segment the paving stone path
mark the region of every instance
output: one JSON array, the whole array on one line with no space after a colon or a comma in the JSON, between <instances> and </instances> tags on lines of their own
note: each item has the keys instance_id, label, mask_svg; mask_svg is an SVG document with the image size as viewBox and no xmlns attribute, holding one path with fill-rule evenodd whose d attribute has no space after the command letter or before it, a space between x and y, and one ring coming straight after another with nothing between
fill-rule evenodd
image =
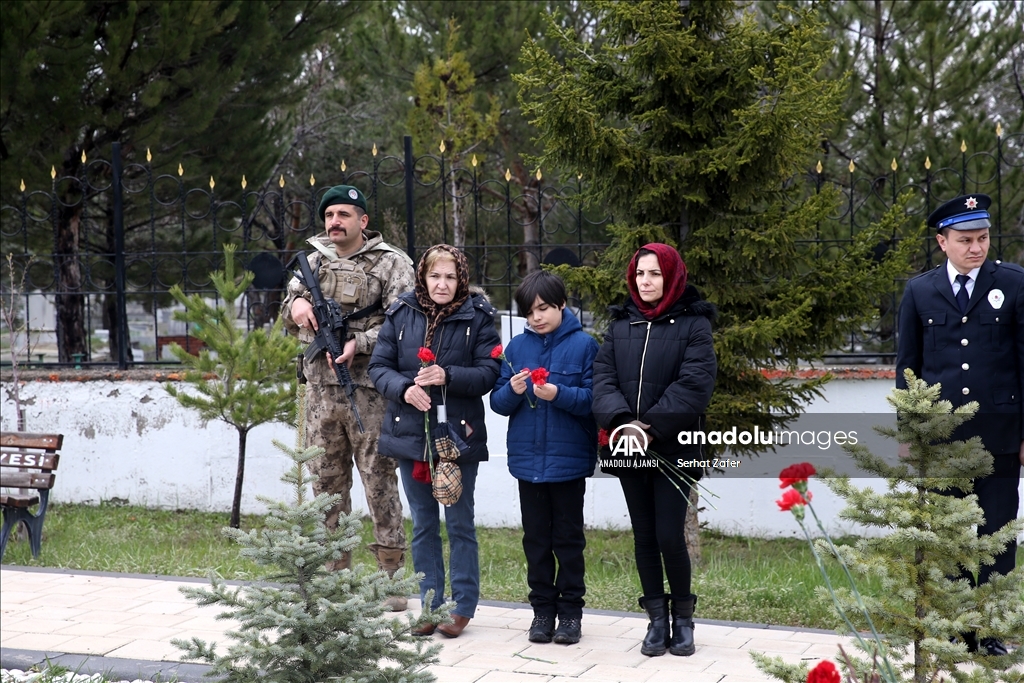
<instances>
[{"instance_id":1,"label":"paving stone path","mask_svg":"<svg viewBox=\"0 0 1024 683\"><path fill-rule=\"evenodd\" d=\"M145 680L176 678L180 681L199 681L207 667L180 661L180 651L171 644L171 639L198 637L207 641L223 641L223 633L235 624L214 618L217 607L198 607L179 592L179 586L207 584L206 580L172 579L164 577L3 567L0 571L0 662L4 669L27 669L46 658L82 673L102 672L112 679ZM759 651L782 656L788 661L834 659L837 644L849 641L830 632L696 620L696 654L690 657L645 657L638 651L647 627L642 615L586 610L583 618L583 638L577 645L531 644L525 636L533 615L527 605L485 602L461 637L451 640L433 635L443 646L439 664L429 668L441 683L479 683L523 681L552 682L586 681L724 683L771 680L755 668L748 652ZM410 600L410 609L419 609L418 600Z\"/></svg>"}]
</instances>

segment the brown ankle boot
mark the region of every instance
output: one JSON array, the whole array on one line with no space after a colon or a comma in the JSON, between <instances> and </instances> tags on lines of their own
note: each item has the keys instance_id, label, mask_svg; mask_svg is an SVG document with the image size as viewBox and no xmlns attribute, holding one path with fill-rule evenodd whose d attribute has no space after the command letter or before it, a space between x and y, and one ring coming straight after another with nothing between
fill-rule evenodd
<instances>
[{"instance_id":1,"label":"brown ankle boot","mask_svg":"<svg viewBox=\"0 0 1024 683\"><path fill-rule=\"evenodd\" d=\"M367 547L375 556L379 569L386 572L389 577L393 577L397 570L404 567L404 548L389 547L374 543ZM384 601L384 605L393 612L406 611L409 601L403 596L391 596Z\"/></svg>"},{"instance_id":2,"label":"brown ankle boot","mask_svg":"<svg viewBox=\"0 0 1024 683\"><path fill-rule=\"evenodd\" d=\"M342 558L338 560L331 560L326 563L326 569L333 572L340 571L350 568L351 557L351 553L348 552L343 554Z\"/></svg>"}]
</instances>

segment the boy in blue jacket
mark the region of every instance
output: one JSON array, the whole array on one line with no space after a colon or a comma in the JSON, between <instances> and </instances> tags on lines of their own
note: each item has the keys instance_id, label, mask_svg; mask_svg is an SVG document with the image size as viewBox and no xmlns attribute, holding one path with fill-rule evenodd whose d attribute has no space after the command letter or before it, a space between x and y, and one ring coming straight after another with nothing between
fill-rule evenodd
<instances>
[{"instance_id":1,"label":"boy in blue jacket","mask_svg":"<svg viewBox=\"0 0 1024 683\"><path fill-rule=\"evenodd\" d=\"M594 473L597 456L597 427L592 415L592 368L599 345L582 327L575 315L566 308L567 295L563 280L551 273L538 270L525 278L514 295L519 310L529 323L525 332L509 341L501 374L490 396L492 410L509 418L507 444L509 472L518 480L522 518L524 550L528 565L529 599L535 615L529 633L530 642L572 644L580 641L585 589L583 504L587 478ZM550 373L542 380L544 368Z\"/></svg>"}]
</instances>

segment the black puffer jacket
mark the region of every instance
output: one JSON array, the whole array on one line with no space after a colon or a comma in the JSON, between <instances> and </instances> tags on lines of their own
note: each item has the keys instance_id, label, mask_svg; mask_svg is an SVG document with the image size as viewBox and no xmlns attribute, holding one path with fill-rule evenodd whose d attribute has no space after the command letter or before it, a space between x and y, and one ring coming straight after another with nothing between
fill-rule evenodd
<instances>
[{"instance_id":1,"label":"black puffer jacket","mask_svg":"<svg viewBox=\"0 0 1024 683\"><path fill-rule=\"evenodd\" d=\"M703 428L704 414L712 396L717 370L717 363L713 347L711 323L717 313L714 305L704 300L696 288L689 284L680 299L663 315L651 321L646 320L631 299L623 306L611 308L612 320L594 364L594 413L599 425L609 431L636 418L650 426L648 448L670 462L700 458L701 445L679 445L679 431L695 431ZM643 469L602 467L603 471L619 476L643 473ZM690 478L699 479L704 470L697 468L682 468ZM602 458L610 457L606 448Z\"/></svg>"},{"instance_id":2,"label":"black puffer jacket","mask_svg":"<svg viewBox=\"0 0 1024 683\"><path fill-rule=\"evenodd\" d=\"M490 356L492 349L501 342L494 324L495 309L483 294L473 293L457 312L442 321L435 332L431 348L436 357L436 363L446 370L449 380L446 387L448 420L469 448L459 456L459 462L478 462L488 460L485 414L482 396L491 390L499 374L500 362ZM389 308L369 365L369 375L378 391L389 401L378 444L379 453L393 459L425 460L425 438L423 413L404 401L404 394L421 367L417 354L426 336L426 318L413 293L402 294ZM432 386L430 393L432 404L429 412L432 430L437 424L436 406L443 403L441 386Z\"/></svg>"}]
</instances>

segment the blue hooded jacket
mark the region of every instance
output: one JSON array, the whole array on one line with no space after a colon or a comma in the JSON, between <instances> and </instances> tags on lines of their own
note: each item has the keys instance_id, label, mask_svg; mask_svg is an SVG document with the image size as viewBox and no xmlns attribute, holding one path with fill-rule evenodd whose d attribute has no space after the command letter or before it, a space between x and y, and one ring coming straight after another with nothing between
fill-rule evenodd
<instances>
[{"instance_id":1,"label":"blue hooded jacket","mask_svg":"<svg viewBox=\"0 0 1024 683\"><path fill-rule=\"evenodd\" d=\"M502 363L500 375L490 395L491 408L498 414L509 416L507 443L509 471L515 478L532 483L562 482L590 476L594 473L597 457L597 426L592 414L592 394L593 363L600 345L583 330L579 320L567 308L562 311L562 323L552 332L543 336L530 329L512 339L504 351L509 363ZM517 395L510 386L511 375L526 367L533 369L544 367L551 373L547 381L559 387L554 401L537 399L528 380L526 394ZM535 408L530 407L529 401L533 401Z\"/></svg>"}]
</instances>

